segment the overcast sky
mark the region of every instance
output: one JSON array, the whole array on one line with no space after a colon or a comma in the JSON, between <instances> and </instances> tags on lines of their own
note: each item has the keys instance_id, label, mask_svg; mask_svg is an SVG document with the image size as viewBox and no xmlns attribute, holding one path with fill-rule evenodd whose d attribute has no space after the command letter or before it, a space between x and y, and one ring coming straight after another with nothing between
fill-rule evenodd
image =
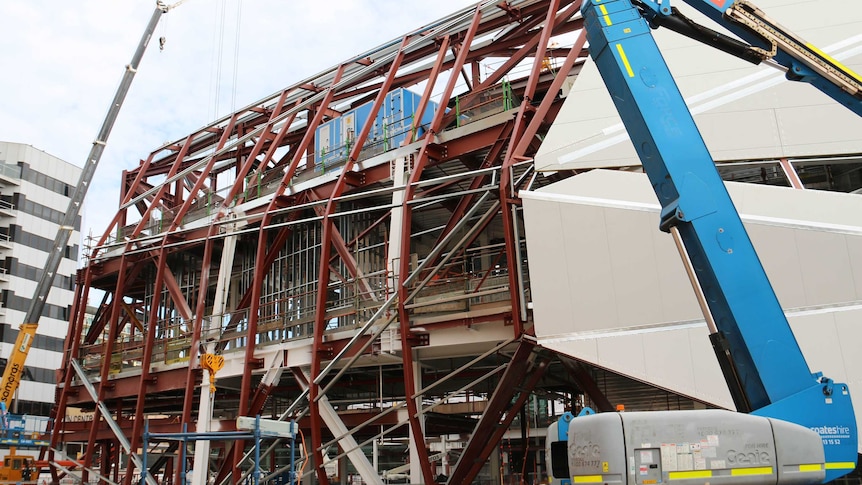
<instances>
[{"instance_id":1,"label":"overcast sky","mask_svg":"<svg viewBox=\"0 0 862 485\"><path fill-rule=\"evenodd\" d=\"M435 0L427 3L390 0L279 1L275 0L187 0L164 16L154 36L167 38L162 52L156 40L150 44L112 133L86 201L82 234L101 235L117 210L121 170L135 168L139 161L164 142L176 140L217 118L266 97L284 87L457 10L474 4L475 0ZM153 0L0 1L0 140L28 144L81 167L88 154L120 80L154 8Z\"/></svg>"}]
</instances>

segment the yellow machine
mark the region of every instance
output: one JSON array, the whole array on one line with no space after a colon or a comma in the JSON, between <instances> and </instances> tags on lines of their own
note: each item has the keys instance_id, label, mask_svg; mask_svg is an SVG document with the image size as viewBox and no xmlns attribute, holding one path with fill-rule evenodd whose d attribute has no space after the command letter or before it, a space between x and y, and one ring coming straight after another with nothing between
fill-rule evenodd
<instances>
[{"instance_id":1,"label":"yellow machine","mask_svg":"<svg viewBox=\"0 0 862 485\"><path fill-rule=\"evenodd\" d=\"M16 454L17 450L13 447L8 455L4 458L2 466L0 466L0 483L26 483L35 478L34 460L32 456Z\"/></svg>"},{"instance_id":2,"label":"yellow machine","mask_svg":"<svg viewBox=\"0 0 862 485\"><path fill-rule=\"evenodd\" d=\"M0 416L0 435L2 435L2 441L21 439L21 436L11 436L16 433L9 428L6 411L12 404L12 400L21 382L21 375L24 371L24 361L26 361L36 333L37 323L23 323L18 331L18 337L15 341L15 345L3 372L3 378L0 382ZM0 468L0 483L15 483L30 480L30 470L33 460L33 456L21 455L16 454L18 450L13 446L3 460L3 464Z\"/></svg>"},{"instance_id":3,"label":"yellow machine","mask_svg":"<svg viewBox=\"0 0 862 485\"><path fill-rule=\"evenodd\" d=\"M0 383L0 426L0 441L7 442L24 439L28 439L23 436L15 436L18 432L10 428L6 413L10 406L20 382L25 362L35 336L38 325L33 323L26 323L21 325L11 354L9 358ZM33 457L26 455L18 455L15 447L13 446L3 460L3 464L0 468L0 483L10 483L25 482L30 479Z\"/></svg>"}]
</instances>

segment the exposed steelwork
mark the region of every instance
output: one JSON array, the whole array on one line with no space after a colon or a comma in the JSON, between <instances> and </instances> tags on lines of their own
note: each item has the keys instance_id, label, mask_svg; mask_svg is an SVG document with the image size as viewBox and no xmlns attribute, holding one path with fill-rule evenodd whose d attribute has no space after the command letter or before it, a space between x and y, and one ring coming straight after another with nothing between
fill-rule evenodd
<instances>
[{"instance_id":1,"label":"exposed steelwork","mask_svg":"<svg viewBox=\"0 0 862 485\"><path fill-rule=\"evenodd\" d=\"M561 89L586 55L577 0L530 0L508 3L484 2L414 31L295 84L148 154L135 169L123 173L121 203L110 225L92 248L80 273L55 416L64 416L71 407L93 412L91 425L57 419L51 445L83 443L85 465L128 485L138 478L137 462L122 462L106 420L115 421L136 451L146 422L153 433L178 432L205 423L208 432L233 431L236 415L296 419L304 433L308 465L303 471L325 485L332 475L330 461L345 457L364 481L374 483L390 465L370 462L362 448L373 445L382 462L384 444L397 444L411 454L412 480L433 483L436 475L427 446L441 435L471 435L513 421L550 364L530 340L529 282L517 191L526 184L546 184L546 178L533 176L531 159L562 102ZM208 475L218 483L238 482L248 467L245 443L228 441L202 447L195 478ZM494 446L477 442L466 447L451 476L477 477ZM183 467L167 442L146 451L164 456L151 462L150 473L179 482ZM199 360L202 352L222 354L226 365L214 375L218 387L212 403ZM93 288L107 293L93 321L87 324L83 310ZM278 446L263 452L270 478L285 467ZM78 361L96 396L86 394L71 368Z\"/></svg>"}]
</instances>

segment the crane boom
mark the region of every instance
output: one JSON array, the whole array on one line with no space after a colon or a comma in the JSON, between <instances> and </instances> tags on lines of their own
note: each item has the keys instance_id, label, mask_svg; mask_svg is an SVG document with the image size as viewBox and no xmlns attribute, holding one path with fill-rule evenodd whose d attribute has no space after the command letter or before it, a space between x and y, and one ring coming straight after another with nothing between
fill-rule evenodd
<instances>
[{"instance_id":1,"label":"crane boom","mask_svg":"<svg viewBox=\"0 0 862 485\"><path fill-rule=\"evenodd\" d=\"M84 198L89 188L107 141L147 46L163 13L171 8L157 0L155 9L146 27L130 62L126 67L125 71L102 125L85 162L77 183L70 198L69 204L61 222L43 270L28 306L24 321L20 326L15 345L11 352L0 383L0 402L8 409L19 385L25 362L36 335L37 327L60 264L65 254L65 248L69 241L81 209Z\"/></svg>"},{"instance_id":2,"label":"crane boom","mask_svg":"<svg viewBox=\"0 0 862 485\"><path fill-rule=\"evenodd\" d=\"M57 271L62 260L86 194L90 186L110 134L148 44L162 15L168 9L160 1L157 5L144 32L130 63L125 67L125 72L95 141L90 151L72 195L49 254L46 264L29 304L25 319L26 323L37 323L42 313Z\"/></svg>"},{"instance_id":3,"label":"crane boom","mask_svg":"<svg viewBox=\"0 0 862 485\"><path fill-rule=\"evenodd\" d=\"M4 370L0 387L0 405L2 405L4 410L10 408L15 392L19 384L24 367L24 363L31 347L36 333L37 325L32 323L24 323L20 327L12 352Z\"/></svg>"}]
</instances>

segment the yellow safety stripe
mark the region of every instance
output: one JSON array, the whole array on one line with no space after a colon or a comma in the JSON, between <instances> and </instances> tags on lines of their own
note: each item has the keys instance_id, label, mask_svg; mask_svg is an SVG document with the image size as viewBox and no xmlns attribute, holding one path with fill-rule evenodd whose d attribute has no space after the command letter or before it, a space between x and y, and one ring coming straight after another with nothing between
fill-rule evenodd
<instances>
[{"instance_id":1,"label":"yellow safety stripe","mask_svg":"<svg viewBox=\"0 0 862 485\"><path fill-rule=\"evenodd\" d=\"M634 74L623 48L621 44L617 43L616 48L624 65L624 66L629 77L634 77Z\"/></svg>"},{"instance_id":2,"label":"yellow safety stripe","mask_svg":"<svg viewBox=\"0 0 862 485\"><path fill-rule=\"evenodd\" d=\"M826 463L824 467L828 470L841 469L854 469L856 465L852 462L835 462L831 463Z\"/></svg>"},{"instance_id":3,"label":"yellow safety stripe","mask_svg":"<svg viewBox=\"0 0 862 485\"><path fill-rule=\"evenodd\" d=\"M862 77L854 72L838 61L821 50L815 46L811 44L805 44L808 48L830 62L849 76L862 83Z\"/></svg>"},{"instance_id":4,"label":"yellow safety stripe","mask_svg":"<svg viewBox=\"0 0 862 485\"><path fill-rule=\"evenodd\" d=\"M573 476L573 483L600 483L604 481L602 475L586 475L584 476Z\"/></svg>"},{"instance_id":5,"label":"yellow safety stripe","mask_svg":"<svg viewBox=\"0 0 862 485\"><path fill-rule=\"evenodd\" d=\"M668 472L669 480L693 479L702 478L712 478L712 470L698 470L696 471L686 471Z\"/></svg>"},{"instance_id":6,"label":"yellow safety stripe","mask_svg":"<svg viewBox=\"0 0 862 485\"><path fill-rule=\"evenodd\" d=\"M803 465L799 465L799 470L800 472L804 472L821 471L824 467L820 464L801 464Z\"/></svg>"},{"instance_id":7,"label":"yellow safety stripe","mask_svg":"<svg viewBox=\"0 0 862 485\"><path fill-rule=\"evenodd\" d=\"M731 476L737 476L760 475L769 475L773 473L773 467L752 467L750 468L737 468L731 469Z\"/></svg>"},{"instance_id":8,"label":"yellow safety stripe","mask_svg":"<svg viewBox=\"0 0 862 485\"><path fill-rule=\"evenodd\" d=\"M606 26L611 26L612 22L609 16L606 8L605 5L599 5L599 7L603 15L604 21L605 19Z\"/></svg>"}]
</instances>

